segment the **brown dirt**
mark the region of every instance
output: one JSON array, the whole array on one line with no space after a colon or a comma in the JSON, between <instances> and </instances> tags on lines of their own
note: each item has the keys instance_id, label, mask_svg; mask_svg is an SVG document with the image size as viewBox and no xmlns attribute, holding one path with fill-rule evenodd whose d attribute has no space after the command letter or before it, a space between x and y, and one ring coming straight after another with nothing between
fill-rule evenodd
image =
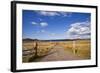
<instances>
[{"instance_id":1,"label":"brown dirt","mask_svg":"<svg viewBox=\"0 0 100 73\"><path fill-rule=\"evenodd\" d=\"M81 58L77 56L76 56L73 54L69 52L64 50L63 47L57 45L54 47L53 48L49 53L49 54L41 59L40 62L45 61L60 61L73 60L81 60Z\"/></svg>"}]
</instances>

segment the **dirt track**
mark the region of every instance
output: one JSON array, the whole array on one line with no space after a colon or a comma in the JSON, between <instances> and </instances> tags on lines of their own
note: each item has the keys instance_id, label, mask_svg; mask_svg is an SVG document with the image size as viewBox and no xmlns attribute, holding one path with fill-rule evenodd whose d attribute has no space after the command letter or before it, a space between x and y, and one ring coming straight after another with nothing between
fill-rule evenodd
<instances>
[{"instance_id":1,"label":"dirt track","mask_svg":"<svg viewBox=\"0 0 100 73\"><path fill-rule=\"evenodd\" d=\"M61 61L68 60L80 60L80 58L71 53L64 50L63 47L55 45L57 46L53 47L53 49L48 53L50 54L46 56L39 61L60 61L63 60Z\"/></svg>"}]
</instances>

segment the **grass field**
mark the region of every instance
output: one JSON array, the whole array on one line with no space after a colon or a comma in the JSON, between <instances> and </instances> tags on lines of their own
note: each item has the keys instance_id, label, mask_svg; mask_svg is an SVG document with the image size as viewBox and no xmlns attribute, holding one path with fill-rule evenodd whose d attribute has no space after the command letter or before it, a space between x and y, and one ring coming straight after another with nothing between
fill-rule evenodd
<instances>
[{"instance_id":1,"label":"grass field","mask_svg":"<svg viewBox=\"0 0 100 73\"><path fill-rule=\"evenodd\" d=\"M91 49L90 40L76 40L73 46L73 41L69 41L64 43L62 42L63 43L59 43L64 47L65 51L68 51L76 55L77 56L78 56L84 59L90 59L91 57Z\"/></svg>"},{"instance_id":2,"label":"grass field","mask_svg":"<svg viewBox=\"0 0 100 73\"><path fill-rule=\"evenodd\" d=\"M55 42L51 41L52 42L48 41L44 42L46 41L38 41L37 44L39 45L36 46L36 42L35 41L33 42L23 42L23 55L22 59L24 63L27 62L29 62L32 57L32 61L33 59L33 62L35 58L34 59L33 57L35 57L35 51L36 52L34 48L36 47L37 48L37 55L38 57L42 57L46 55L51 51L49 50L52 50L55 45L59 45L59 46L63 47L64 51L66 51L76 56L81 58L82 59L90 59L91 57L91 49L90 45L91 47L90 42L91 44L90 40L74 40L74 43L73 40L69 40L67 41L59 41Z\"/></svg>"}]
</instances>

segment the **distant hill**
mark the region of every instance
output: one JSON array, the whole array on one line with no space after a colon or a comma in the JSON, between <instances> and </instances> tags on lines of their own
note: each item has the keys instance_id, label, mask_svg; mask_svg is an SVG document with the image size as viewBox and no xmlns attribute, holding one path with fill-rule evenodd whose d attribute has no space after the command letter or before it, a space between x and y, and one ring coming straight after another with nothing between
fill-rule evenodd
<instances>
[{"instance_id":1,"label":"distant hill","mask_svg":"<svg viewBox=\"0 0 100 73\"><path fill-rule=\"evenodd\" d=\"M59 41L69 41L80 40L91 40L89 39L58 39L54 40L39 40L42 41L56 41L54 42Z\"/></svg>"},{"instance_id":2,"label":"distant hill","mask_svg":"<svg viewBox=\"0 0 100 73\"><path fill-rule=\"evenodd\" d=\"M38 39L33 39L27 38L22 40L24 41L22 42L29 42L38 41Z\"/></svg>"},{"instance_id":3,"label":"distant hill","mask_svg":"<svg viewBox=\"0 0 100 73\"><path fill-rule=\"evenodd\" d=\"M67 41L80 40L91 40L89 39L61 39L49 40L43 40L33 39L27 38L22 40L24 41L22 42L27 42L40 41L46 41L44 42L48 41L46 42L51 41L55 41L53 42L60 41Z\"/></svg>"}]
</instances>

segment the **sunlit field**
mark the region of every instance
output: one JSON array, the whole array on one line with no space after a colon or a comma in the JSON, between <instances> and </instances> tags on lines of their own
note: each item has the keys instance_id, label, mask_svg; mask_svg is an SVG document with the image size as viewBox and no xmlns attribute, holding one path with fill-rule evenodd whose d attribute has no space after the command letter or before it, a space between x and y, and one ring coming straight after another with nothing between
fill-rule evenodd
<instances>
[{"instance_id":1,"label":"sunlit field","mask_svg":"<svg viewBox=\"0 0 100 73\"><path fill-rule=\"evenodd\" d=\"M81 57L83 59L90 59L91 55L90 57L91 53L91 46L90 48L91 44L90 46L90 40L75 40L74 44L73 41L69 41L64 43L63 42L59 44L62 45L64 47L65 51L67 51L71 52L71 53L76 55L77 56Z\"/></svg>"},{"instance_id":2,"label":"sunlit field","mask_svg":"<svg viewBox=\"0 0 100 73\"><path fill-rule=\"evenodd\" d=\"M91 57L91 49L90 45L91 47L90 42L91 44L90 40L70 40L66 41L56 41L58 42L52 41L33 41L23 42L23 47L22 45L23 49L22 55L23 53L22 57L22 61L25 63L30 62L35 62L42 61L40 60L44 58L44 57L49 55L53 53L50 53L51 50L52 52L52 49L55 49L55 46L59 46L62 47L62 50L63 48L66 53L67 53L67 52L71 54L71 55L75 55L76 56L81 60L90 59ZM60 62L60 59L59 60Z\"/></svg>"}]
</instances>

